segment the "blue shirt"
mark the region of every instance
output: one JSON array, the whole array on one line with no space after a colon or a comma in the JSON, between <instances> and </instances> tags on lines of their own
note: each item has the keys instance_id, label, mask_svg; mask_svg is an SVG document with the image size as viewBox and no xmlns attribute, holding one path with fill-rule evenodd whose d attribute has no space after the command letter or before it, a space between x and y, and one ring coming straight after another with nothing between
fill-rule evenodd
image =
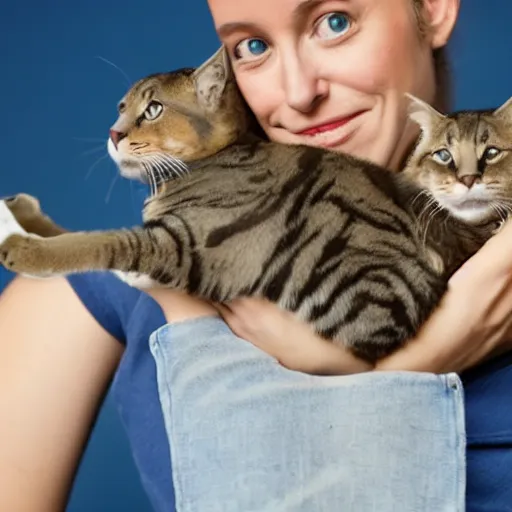
<instances>
[{"instance_id":1,"label":"blue shirt","mask_svg":"<svg viewBox=\"0 0 512 512\"><path fill-rule=\"evenodd\" d=\"M113 383L113 391L123 423L127 430L135 461L141 476L142 482L156 510L170 510L175 501L169 447L159 400L156 370L148 341L151 333L166 323L163 313L155 301L145 294L124 284L111 274L96 273L70 276L69 282L86 307L104 328L127 347L125 351ZM466 426L468 446L467 459L467 512L491 512L512 511L512 487L509 482L512 468L512 353L467 372L463 377L466 406Z\"/></svg>"}]
</instances>

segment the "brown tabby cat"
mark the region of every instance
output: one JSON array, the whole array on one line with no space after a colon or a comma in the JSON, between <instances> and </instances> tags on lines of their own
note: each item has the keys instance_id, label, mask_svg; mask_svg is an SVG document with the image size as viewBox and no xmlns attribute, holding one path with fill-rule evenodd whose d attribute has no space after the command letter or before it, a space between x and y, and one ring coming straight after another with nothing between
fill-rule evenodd
<instances>
[{"instance_id":1,"label":"brown tabby cat","mask_svg":"<svg viewBox=\"0 0 512 512\"><path fill-rule=\"evenodd\" d=\"M82 233L43 232L32 223L40 214L28 215L36 235L59 235L48 239L27 235L8 213L10 208L25 228L29 227L19 210L38 207L32 198L21 195L3 204L0 210L0 262L13 271L42 276L107 269L116 270L123 279L140 288L155 283L221 302L244 296L263 296L310 323L319 334L351 348L355 354L372 361L388 354L414 335L444 294L448 277L489 238L510 209L512 182L509 175L509 142L512 138L512 101L493 112L473 112L444 116L417 99L412 101L411 117L422 126L422 137L402 173L394 174L367 162L318 148L275 144L250 134L250 117L236 86L224 51L220 51L200 68L150 76L134 85L119 105L119 117L110 133L109 150L124 176L151 181L154 194L145 202L143 226L128 230Z\"/></svg>"}]
</instances>

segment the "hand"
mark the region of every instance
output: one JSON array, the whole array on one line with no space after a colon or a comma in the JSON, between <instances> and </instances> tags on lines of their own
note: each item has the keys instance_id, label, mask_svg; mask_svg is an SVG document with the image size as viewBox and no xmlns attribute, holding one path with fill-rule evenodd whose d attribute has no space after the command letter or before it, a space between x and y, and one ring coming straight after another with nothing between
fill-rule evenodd
<instances>
[{"instance_id":1,"label":"hand","mask_svg":"<svg viewBox=\"0 0 512 512\"><path fill-rule=\"evenodd\" d=\"M490 357L512 349L512 267L512 222L510 222L452 277L449 284L449 289L438 309L425 324L416 337L403 348L377 363L375 370L403 370L442 373L453 371L460 372ZM217 307L235 334L249 341L274 357L284 366L290 369L315 374L346 374L371 370L368 364L356 358L347 351L314 335L309 327L298 320L290 313L281 310L275 305L257 299L240 299L225 306ZM215 309L208 304L179 293L166 290L154 290L150 293L158 300L170 322L217 313Z\"/></svg>"},{"instance_id":2,"label":"hand","mask_svg":"<svg viewBox=\"0 0 512 512\"><path fill-rule=\"evenodd\" d=\"M453 371L460 372L496 355L512 349L512 222L510 222L451 278L449 288L440 306L422 328L416 337L404 347L376 364L375 370L403 370L442 373ZM253 299L234 301L228 308L219 308L222 314L234 332L275 357L285 366L291 369L318 374L338 373L342 374L368 370L368 366L349 353L314 335L309 328L297 320L292 314L279 310L276 306Z\"/></svg>"},{"instance_id":3,"label":"hand","mask_svg":"<svg viewBox=\"0 0 512 512\"><path fill-rule=\"evenodd\" d=\"M449 289L440 306L426 323L415 338L402 349L377 364L377 369L387 370L402 369L425 371L440 373L451 371L460 372L496 355L512 350L512 222L508 222L497 235L490 239L480 251L468 261L452 278L449 283Z\"/></svg>"},{"instance_id":4,"label":"hand","mask_svg":"<svg viewBox=\"0 0 512 512\"><path fill-rule=\"evenodd\" d=\"M223 317L235 334L248 341L277 359L281 364L289 369L317 375L331 375L357 373L370 370L372 366L368 363L357 358L347 350L317 336L308 325L297 319L292 313L282 310L272 303L259 299L246 298L233 301L227 305L216 305Z\"/></svg>"}]
</instances>

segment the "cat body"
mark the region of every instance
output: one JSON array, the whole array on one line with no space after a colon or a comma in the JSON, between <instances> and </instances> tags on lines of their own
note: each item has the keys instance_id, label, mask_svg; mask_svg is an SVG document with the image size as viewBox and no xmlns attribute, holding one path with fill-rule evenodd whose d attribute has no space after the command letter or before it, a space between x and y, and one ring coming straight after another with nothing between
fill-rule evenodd
<instances>
[{"instance_id":1,"label":"cat body","mask_svg":"<svg viewBox=\"0 0 512 512\"><path fill-rule=\"evenodd\" d=\"M222 302L245 296L264 297L297 314L320 335L350 348L357 355L371 361L385 356L412 338L443 297L449 276L493 234L498 218L484 189L478 189L485 169L454 165L462 159L446 144L425 164L425 146L435 130L437 113L417 100L411 116L422 125L423 135L404 172L396 174L351 156L306 146L290 146L269 142L248 133L251 121L234 86L222 51L195 72L146 79L135 86L120 106L120 117L110 134L109 149L124 175L150 180L154 193L145 203L142 226L127 230L63 234L46 239L16 234L6 237L0 248L0 259L7 268L36 276L114 269L126 281L180 289L209 300ZM173 112L173 124L165 129L159 151L142 151L152 143L129 140L127 113L134 101L130 94L145 98L144 108L131 116L139 121L144 115L149 127L166 109ZM425 172L429 166L443 166L436 173L442 176L445 167L456 184L470 181L468 207L460 197L454 206L448 197L441 213L421 218L439 204L427 190ZM494 132L482 133L472 116L469 125L477 130L470 134L478 147L480 137L487 148ZM172 100L162 100L157 83L171 79ZM441 151L448 151L454 163L442 162ZM450 136L460 145L460 132ZM456 120L449 133L463 125ZM446 186L449 180L445 175L440 182Z\"/></svg>"}]
</instances>

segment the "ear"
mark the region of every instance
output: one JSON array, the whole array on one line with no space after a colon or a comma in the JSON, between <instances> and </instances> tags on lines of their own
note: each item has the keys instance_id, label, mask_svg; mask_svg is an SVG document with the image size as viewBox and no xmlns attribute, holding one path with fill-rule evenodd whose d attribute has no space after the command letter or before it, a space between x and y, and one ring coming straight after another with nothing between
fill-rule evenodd
<instances>
[{"instance_id":1,"label":"ear","mask_svg":"<svg viewBox=\"0 0 512 512\"><path fill-rule=\"evenodd\" d=\"M512 97L511 97L502 105L496 109L493 113L494 116L504 118L512 121Z\"/></svg>"},{"instance_id":2,"label":"ear","mask_svg":"<svg viewBox=\"0 0 512 512\"><path fill-rule=\"evenodd\" d=\"M428 38L432 49L440 48L446 45L451 35L458 17L460 5L460 0L423 0L423 5L420 12L423 16Z\"/></svg>"},{"instance_id":3,"label":"ear","mask_svg":"<svg viewBox=\"0 0 512 512\"><path fill-rule=\"evenodd\" d=\"M230 63L225 49L223 45L217 52L204 63L194 71L193 76L197 98L199 103L207 112L212 113L216 111L220 106L222 97L227 83L233 77Z\"/></svg>"},{"instance_id":4,"label":"ear","mask_svg":"<svg viewBox=\"0 0 512 512\"><path fill-rule=\"evenodd\" d=\"M447 117L422 100L408 93L405 94L410 101L408 112L409 118L418 124L424 134L428 137L431 133L433 124L445 119Z\"/></svg>"}]
</instances>

